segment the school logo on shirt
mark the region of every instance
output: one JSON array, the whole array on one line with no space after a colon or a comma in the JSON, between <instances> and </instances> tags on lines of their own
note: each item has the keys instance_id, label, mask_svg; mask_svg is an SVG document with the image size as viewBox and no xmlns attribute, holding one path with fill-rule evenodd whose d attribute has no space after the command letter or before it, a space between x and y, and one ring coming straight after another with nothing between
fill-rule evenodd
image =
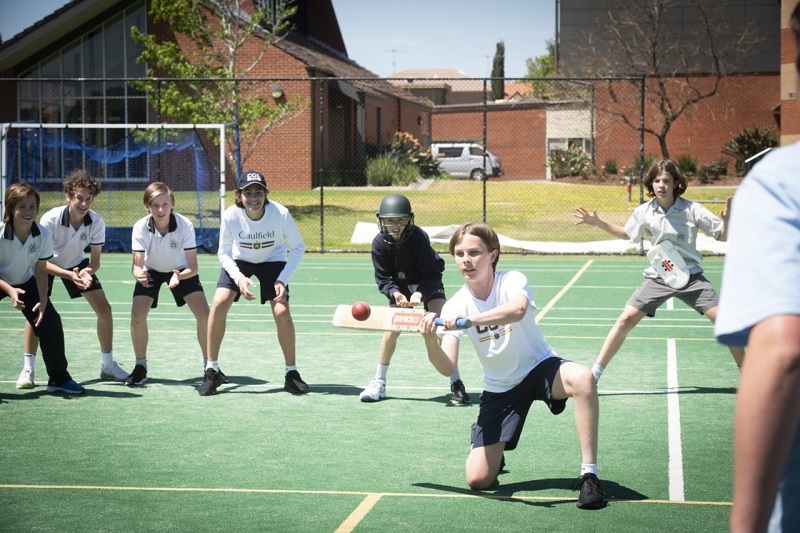
<instances>
[{"instance_id":1,"label":"school logo on shirt","mask_svg":"<svg viewBox=\"0 0 800 533\"><path fill-rule=\"evenodd\" d=\"M37 253L37 248L36 244L32 244L29 248L29 254L33 254Z\"/></svg>"},{"instance_id":2,"label":"school logo on shirt","mask_svg":"<svg viewBox=\"0 0 800 533\"><path fill-rule=\"evenodd\" d=\"M509 324L504 326L476 326L479 335L484 335L478 338L480 342L485 342L498 339L502 336L509 334L511 330L511 326Z\"/></svg>"},{"instance_id":3,"label":"school logo on shirt","mask_svg":"<svg viewBox=\"0 0 800 533\"><path fill-rule=\"evenodd\" d=\"M178 248L178 243L175 241L171 241L170 244L170 248L173 249L173 250Z\"/></svg>"}]
</instances>

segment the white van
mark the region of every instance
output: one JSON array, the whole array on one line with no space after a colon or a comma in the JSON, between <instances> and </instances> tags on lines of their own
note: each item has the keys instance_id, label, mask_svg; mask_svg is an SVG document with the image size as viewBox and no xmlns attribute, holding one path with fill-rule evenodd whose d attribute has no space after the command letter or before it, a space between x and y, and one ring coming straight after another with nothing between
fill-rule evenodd
<instances>
[{"instance_id":1,"label":"white van","mask_svg":"<svg viewBox=\"0 0 800 533\"><path fill-rule=\"evenodd\" d=\"M482 181L488 177L503 176L503 171L500 159L488 150L484 150L481 145L469 143L431 143L431 155L438 162L440 170L448 173L455 177L468 177L477 181Z\"/></svg>"}]
</instances>

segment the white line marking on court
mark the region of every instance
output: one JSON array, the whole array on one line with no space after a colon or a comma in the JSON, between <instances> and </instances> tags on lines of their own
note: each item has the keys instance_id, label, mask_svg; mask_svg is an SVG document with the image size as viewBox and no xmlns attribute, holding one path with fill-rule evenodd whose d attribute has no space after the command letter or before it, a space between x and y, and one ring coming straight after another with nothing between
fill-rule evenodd
<instances>
[{"instance_id":1,"label":"white line marking on court","mask_svg":"<svg viewBox=\"0 0 800 533\"><path fill-rule=\"evenodd\" d=\"M583 266L573 277L540 311L535 318L535 322L538 323L549 311L555 304L577 281L593 262L593 260L588 260Z\"/></svg>"},{"instance_id":2,"label":"white line marking on court","mask_svg":"<svg viewBox=\"0 0 800 533\"><path fill-rule=\"evenodd\" d=\"M682 456L681 427L678 388L676 344L674 339L667 339L667 346L668 353L667 370L668 431L669 453L669 500L674 501L685 501L684 490L684 482Z\"/></svg>"}]
</instances>

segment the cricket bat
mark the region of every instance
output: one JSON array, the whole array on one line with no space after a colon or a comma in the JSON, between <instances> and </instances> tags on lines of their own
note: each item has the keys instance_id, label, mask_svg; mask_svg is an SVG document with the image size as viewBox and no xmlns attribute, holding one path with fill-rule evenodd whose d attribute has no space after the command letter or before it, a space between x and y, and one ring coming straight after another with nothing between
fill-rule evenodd
<instances>
[{"instance_id":1,"label":"cricket bat","mask_svg":"<svg viewBox=\"0 0 800 533\"><path fill-rule=\"evenodd\" d=\"M352 314L350 305L338 305L333 317L332 324L335 327L358 329L407 332L418 331L422 318L427 313L424 309L404 308L397 308L382 306L370 306L370 315L366 320L360 321L355 319ZM460 319L456 322L458 327L464 329L471 327L471 322L467 319ZM437 325L444 325L439 317L434 320Z\"/></svg>"}]
</instances>

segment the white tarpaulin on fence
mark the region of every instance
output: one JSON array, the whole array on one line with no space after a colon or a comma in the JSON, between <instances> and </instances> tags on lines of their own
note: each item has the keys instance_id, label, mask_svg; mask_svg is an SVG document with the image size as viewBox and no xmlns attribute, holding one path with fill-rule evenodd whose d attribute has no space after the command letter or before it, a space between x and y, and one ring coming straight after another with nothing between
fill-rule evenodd
<instances>
[{"instance_id":1,"label":"white tarpaulin on fence","mask_svg":"<svg viewBox=\"0 0 800 533\"><path fill-rule=\"evenodd\" d=\"M571 254L597 253L604 254L626 253L632 250L637 250L639 245L620 239L586 242L523 241L500 235L499 236L501 246L505 248L514 248L538 253ZM350 242L359 244L370 243L378 232L378 225L374 222L357 222ZM435 243L448 243L458 224L448 226L423 226L422 228L428 235L431 241ZM727 243L717 241L701 233L698 237L698 249L702 252L706 252L714 254L724 254L727 249ZM650 246L649 242L644 242L644 249L648 250ZM597 233L603 233L600 229Z\"/></svg>"}]
</instances>

